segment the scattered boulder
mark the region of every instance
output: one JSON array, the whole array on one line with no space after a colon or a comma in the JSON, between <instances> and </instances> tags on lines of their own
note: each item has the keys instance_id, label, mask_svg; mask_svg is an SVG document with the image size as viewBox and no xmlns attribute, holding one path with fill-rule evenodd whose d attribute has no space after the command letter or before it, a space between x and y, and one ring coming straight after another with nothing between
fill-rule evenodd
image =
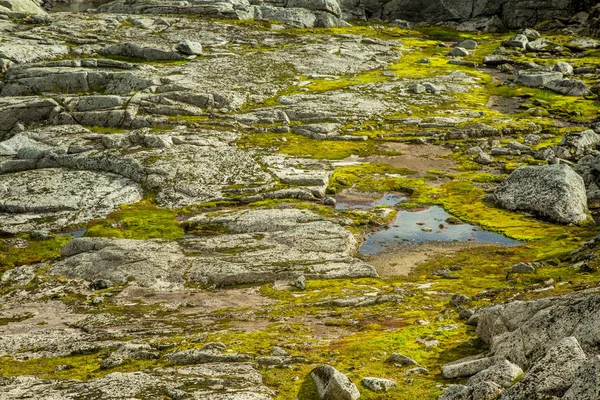
<instances>
[{"instance_id":1,"label":"scattered boulder","mask_svg":"<svg viewBox=\"0 0 600 400\"><path fill-rule=\"evenodd\" d=\"M500 185L493 194L492 199L499 207L514 211L528 211L556 222L567 224L579 224L587 222L589 218L587 204L586 188L582 178L568 166L563 164L531 167L521 167L512 173L507 180Z\"/></svg>"},{"instance_id":2,"label":"scattered boulder","mask_svg":"<svg viewBox=\"0 0 600 400\"><path fill-rule=\"evenodd\" d=\"M456 47L446 54L449 56L458 57L464 57L469 55L470 54L469 51L461 47Z\"/></svg>"},{"instance_id":3,"label":"scattered boulder","mask_svg":"<svg viewBox=\"0 0 600 400\"><path fill-rule=\"evenodd\" d=\"M514 48L525 49L529 41L527 37L522 34L520 34L502 42L502 46L510 48Z\"/></svg>"},{"instance_id":4,"label":"scattered boulder","mask_svg":"<svg viewBox=\"0 0 600 400\"><path fill-rule=\"evenodd\" d=\"M346 376L332 367L327 365L323 365L312 370L310 374L317 388L317 391L321 400L357 400L360 396L360 392L354 383Z\"/></svg>"},{"instance_id":5,"label":"scattered boulder","mask_svg":"<svg viewBox=\"0 0 600 400\"><path fill-rule=\"evenodd\" d=\"M413 359L409 357L399 353L392 353L388 359L387 361L394 364L398 364L403 366L416 365L416 366L421 365L418 363Z\"/></svg>"},{"instance_id":6,"label":"scattered boulder","mask_svg":"<svg viewBox=\"0 0 600 400\"><path fill-rule=\"evenodd\" d=\"M563 73L554 71L549 72L545 71L525 70L519 70L517 78L517 83L530 87L543 87L552 81L561 80L563 77Z\"/></svg>"},{"instance_id":7,"label":"scattered boulder","mask_svg":"<svg viewBox=\"0 0 600 400\"><path fill-rule=\"evenodd\" d=\"M585 83L581 81L577 80L554 80L544 84L544 87L553 91L557 92L566 96L586 96L591 94L591 91Z\"/></svg>"},{"instance_id":8,"label":"scattered boulder","mask_svg":"<svg viewBox=\"0 0 600 400\"><path fill-rule=\"evenodd\" d=\"M392 380L379 378L367 377L362 379L362 383L365 387L374 392L384 392L388 391L392 387L398 386L396 382Z\"/></svg>"},{"instance_id":9,"label":"scattered boulder","mask_svg":"<svg viewBox=\"0 0 600 400\"><path fill-rule=\"evenodd\" d=\"M564 76L574 75L574 69L572 65L566 62L559 62L553 67L553 71L557 72L561 72Z\"/></svg>"},{"instance_id":10,"label":"scattered boulder","mask_svg":"<svg viewBox=\"0 0 600 400\"><path fill-rule=\"evenodd\" d=\"M198 42L191 41L187 40L182 40L176 47L177 50L182 53L188 55L200 55L204 52L203 51L202 45Z\"/></svg>"}]
</instances>

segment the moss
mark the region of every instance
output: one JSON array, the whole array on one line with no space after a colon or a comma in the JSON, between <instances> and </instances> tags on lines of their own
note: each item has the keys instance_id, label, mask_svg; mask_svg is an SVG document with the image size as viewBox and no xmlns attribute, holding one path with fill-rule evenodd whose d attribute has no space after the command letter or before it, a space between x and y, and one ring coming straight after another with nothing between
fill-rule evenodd
<instances>
[{"instance_id":1,"label":"moss","mask_svg":"<svg viewBox=\"0 0 600 400\"><path fill-rule=\"evenodd\" d=\"M10 245L8 240L4 239L0 239L0 273L17 266L36 263L58 258L60 255L60 248L73 238L66 236L57 236L52 238L41 240L29 240L26 248L20 248ZM24 240L26 235L22 235L17 237Z\"/></svg>"},{"instance_id":2,"label":"moss","mask_svg":"<svg viewBox=\"0 0 600 400\"><path fill-rule=\"evenodd\" d=\"M380 153L375 142L369 140L363 142L343 141L316 140L295 134L279 134L265 133L255 134L246 132L238 142L239 146L244 149L251 149L262 148L276 151L281 153L299 157L303 157L334 160L347 158L352 155L356 155L362 157Z\"/></svg>"},{"instance_id":3,"label":"moss","mask_svg":"<svg viewBox=\"0 0 600 400\"><path fill-rule=\"evenodd\" d=\"M365 192L384 192L401 191L403 188L398 184L397 175L410 175L417 172L409 169L393 167L386 164L362 164L343 167L336 169L330 180L329 186L327 190L330 193L339 193L342 189L351 188Z\"/></svg>"},{"instance_id":4,"label":"moss","mask_svg":"<svg viewBox=\"0 0 600 400\"><path fill-rule=\"evenodd\" d=\"M183 237L184 233L177 220L175 211L157 208L150 200L144 200L132 205L123 205L120 210L110 214L105 220L92 221L89 226L85 236L94 237L111 237L133 239L148 239L159 238L171 240Z\"/></svg>"}]
</instances>

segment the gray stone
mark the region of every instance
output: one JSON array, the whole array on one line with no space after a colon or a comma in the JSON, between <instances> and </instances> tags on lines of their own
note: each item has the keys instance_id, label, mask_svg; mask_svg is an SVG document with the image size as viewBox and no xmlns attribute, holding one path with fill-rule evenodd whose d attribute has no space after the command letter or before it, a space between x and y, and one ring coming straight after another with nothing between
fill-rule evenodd
<instances>
[{"instance_id":1,"label":"gray stone","mask_svg":"<svg viewBox=\"0 0 600 400\"><path fill-rule=\"evenodd\" d=\"M574 70L572 65L566 62L557 62L553 68L553 71L561 72L564 76L574 75Z\"/></svg>"},{"instance_id":2,"label":"gray stone","mask_svg":"<svg viewBox=\"0 0 600 400\"><path fill-rule=\"evenodd\" d=\"M40 7L40 3L34 0L12 0L8 1L3 1L0 5L0 15L11 15L15 14L20 15L47 15L45 11Z\"/></svg>"},{"instance_id":3,"label":"gray stone","mask_svg":"<svg viewBox=\"0 0 600 400\"><path fill-rule=\"evenodd\" d=\"M370 377L366 377L362 379L362 383L365 387L374 392L386 392L391 388L397 386L396 382L392 380L379 378Z\"/></svg>"},{"instance_id":4,"label":"gray stone","mask_svg":"<svg viewBox=\"0 0 600 400\"><path fill-rule=\"evenodd\" d=\"M573 383L561 399L563 400L595 399L600 399L600 356L596 355L582 364L576 372Z\"/></svg>"},{"instance_id":5,"label":"gray stone","mask_svg":"<svg viewBox=\"0 0 600 400\"><path fill-rule=\"evenodd\" d=\"M388 359L387 361L391 363L398 364L403 366L407 366L414 365L419 366L420 364L418 363L413 359L402 354L398 353L392 353Z\"/></svg>"},{"instance_id":6,"label":"gray stone","mask_svg":"<svg viewBox=\"0 0 600 400\"><path fill-rule=\"evenodd\" d=\"M176 47L177 50L182 53L188 55L200 55L203 53L203 49L201 43L193 41L187 40L182 40Z\"/></svg>"},{"instance_id":7,"label":"gray stone","mask_svg":"<svg viewBox=\"0 0 600 400\"><path fill-rule=\"evenodd\" d=\"M463 305L469 302L470 300L467 296L460 294L456 294L451 298L450 303L453 307L458 307Z\"/></svg>"},{"instance_id":8,"label":"gray stone","mask_svg":"<svg viewBox=\"0 0 600 400\"><path fill-rule=\"evenodd\" d=\"M528 36L522 35L524 34L519 34L507 40L502 42L502 46L506 47L513 48L525 49L529 41L527 37Z\"/></svg>"},{"instance_id":9,"label":"gray stone","mask_svg":"<svg viewBox=\"0 0 600 400\"><path fill-rule=\"evenodd\" d=\"M456 47L446 54L449 56L458 57L462 57L469 56L469 51L461 47Z\"/></svg>"},{"instance_id":10,"label":"gray stone","mask_svg":"<svg viewBox=\"0 0 600 400\"><path fill-rule=\"evenodd\" d=\"M478 44L475 40L467 39L469 40L465 40L459 43L457 46L458 47L469 50L474 50L477 48Z\"/></svg>"},{"instance_id":11,"label":"gray stone","mask_svg":"<svg viewBox=\"0 0 600 400\"><path fill-rule=\"evenodd\" d=\"M473 357L464 359L451 363L443 365L441 371L445 379L452 379L460 377L468 377L477 374L477 373L486 369L493 365L494 361L490 358Z\"/></svg>"},{"instance_id":12,"label":"gray stone","mask_svg":"<svg viewBox=\"0 0 600 400\"><path fill-rule=\"evenodd\" d=\"M556 394L563 394L570 388L577 378L578 369L583 365L587 358L580 346L575 337L566 337L555 346L551 348L545 356L537 362L531 368L520 381L502 394L501 400L541 400Z\"/></svg>"},{"instance_id":13,"label":"gray stone","mask_svg":"<svg viewBox=\"0 0 600 400\"><path fill-rule=\"evenodd\" d=\"M410 86L409 87L408 89L413 93L417 94L421 94L426 92L426 87L421 84L414 84Z\"/></svg>"},{"instance_id":14,"label":"gray stone","mask_svg":"<svg viewBox=\"0 0 600 400\"><path fill-rule=\"evenodd\" d=\"M183 56L177 52L173 51L150 47L144 47L135 43L126 42L110 46L105 47L100 50L100 53L104 55L114 55L126 57L135 58L152 61L169 60L182 60Z\"/></svg>"},{"instance_id":15,"label":"gray stone","mask_svg":"<svg viewBox=\"0 0 600 400\"><path fill-rule=\"evenodd\" d=\"M487 381L491 381L504 388L508 388L512 386L514 381L523 374L523 370L518 366L506 360L501 360L501 361L478 373L470 378L467 383L468 386L475 386Z\"/></svg>"},{"instance_id":16,"label":"gray stone","mask_svg":"<svg viewBox=\"0 0 600 400\"><path fill-rule=\"evenodd\" d=\"M560 80L563 78L563 74L560 72L533 71L529 70L521 70L518 72L517 83L521 84L525 86L534 87L543 87L552 81Z\"/></svg>"},{"instance_id":17,"label":"gray stone","mask_svg":"<svg viewBox=\"0 0 600 400\"><path fill-rule=\"evenodd\" d=\"M415 367L417 368L412 368L406 371L405 374L406 376L419 375L428 375L430 371L425 368L421 367Z\"/></svg>"},{"instance_id":18,"label":"gray stone","mask_svg":"<svg viewBox=\"0 0 600 400\"><path fill-rule=\"evenodd\" d=\"M497 66L507 64L513 64L516 62L515 61L505 56L499 55L490 55L484 57L483 63L488 66Z\"/></svg>"},{"instance_id":19,"label":"gray stone","mask_svg":"<svg viewBox=\"0 0 600 400\"><path fill-rule=\"evenodd\" d=\"M355 400L360 397L360 393L356 385L343 374L332 367L327 365L323 365L313 369L310 374L317 388L317 391L321 400Z\"/></svg>"},{"instance_id":20,"label":"gray stone","mask_svg":"<svg viewBox=\"0 0 600 400\"><path fill-rule=\"evenodd\" d=\"M478 164L488 165L494 163L494 159L488 154L482 151L480 152L479 152L475 160L475 162L480 163Z\"/></svg>"},{"instance_id":21,"label":"gray stone","mask_svg":"<svg viewBox=\"0 0 600 400\"><path fill-rule=\"evenodd\" d=\"M581 81L577 80L553 80L546 83L545 82L544 87L553 91L557 92L566 96L586 96L591 94L591 91L585 83Z\"/></svg>"},{"instance_id":22,"label":"gray stone","mask_svg":"<svg viewBox=\"0 0 600 400\"><path fill-rule=\"evenodd\" d=\"M493 195L494 201L499 207L514 211L528 211L560 223L583 223L589 220L587 205L586 189L582 178L568 166L563 164L534 167L522 167L513 172L506 181L497 188Z\"/></svg>"}]
</instances>

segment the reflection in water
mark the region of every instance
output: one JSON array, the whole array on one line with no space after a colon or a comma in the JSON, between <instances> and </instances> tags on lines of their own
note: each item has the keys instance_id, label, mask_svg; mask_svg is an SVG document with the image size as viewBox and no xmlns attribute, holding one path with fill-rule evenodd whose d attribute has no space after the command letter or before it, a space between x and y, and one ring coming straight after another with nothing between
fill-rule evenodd
<instances>
[{"instance_id":1,"label":"reflection in water","mask_svg":"<svg viewBox=\"0 0 600 400\"><path fill-rule=\"evenodd\" d=\"M57 236L70 236L75 238L79 238L84 236L87 231L87 229L82 229L84 230L80 230L62 233L57 234Z\"/></svg>"},{"instance_id":2,"label":"reflection in water","mask_svg":"<svg viewBox=\"0 0 600 400\"><path fill-rule=\"evenodd\" d=\"M486 243L507 246L514 246L522 243L497 233L486 231L474 225L467 224L451 225L445 221L452 216L439 206L432 206L426 209L418 211L400 211L393 223L375 232L367 234L359 252L366 255L375 254L390 246L397 245L430 242L467 242ZM336 208L341 210L352 209L369 209L379 205L395 206L399 202L406 200L402 195L390 193L377 200L369 199L362 197L343 194L336 197L337 201Z\"/></svg>"},{"instance_id":3,"label":"reflection in water","mask_svg":"<svg viewBox=\"0 0 600 400\"><path fill-rule=\"evenodd\" d=\"M336 205L336 209L340 210L355 209L369 209L381 205L394 206L398 203L407 199L405 197L394 193L390 193L385 195L381 198L377 200L368 199L356 197L353 197L345 195L341 195L336 197L337 202Z\"/></svg>"},{"instance_id":4,"label":"reflection in water","mask_svg":"<svg viewBox=\"0 0 600 400\"><path fill-rule=\"evenodd\" d=\"M450 225L444 221L450 216L442 207L433 206L425 210L413 212L405 211L400 211L396 219L389 227L366 235L365 241L358 252L365 255L378 253L385 247L391 244L405 244L429 242L450 242L454 241L465 242L470 241L508 246L520 246L521 242L508 238L500 234L483 230L473 225L466 224L456 225Z\"/></svg>"}]
</instances>

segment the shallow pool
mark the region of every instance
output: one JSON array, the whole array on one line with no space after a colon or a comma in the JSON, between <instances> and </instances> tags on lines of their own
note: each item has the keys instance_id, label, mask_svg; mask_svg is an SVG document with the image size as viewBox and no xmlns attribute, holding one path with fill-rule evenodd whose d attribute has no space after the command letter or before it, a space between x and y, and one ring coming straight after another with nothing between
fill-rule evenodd
<instances>
[{"instance_id":1,"label":"shallow pool","mask_svg":"<svg viewBox=\"0 0 600 400\"><path fill-rule=\"evenodd\" d=\"M500 234L484 230L477 226L465 223L456 225L449 224L445 221L452 216L439 206L432 206L418 211L399 211L395 220L389 225L366 235L364 242L359 250L360 254L368 255L378 253L392 246L404 245L429 242L470 242L495 244L505 246L515 246L523 243ZM369 209L381 205L394 206L407 198L397 193L389 193L378 199L372 199L342 193L336 197L337 202L336 208L341 210L354 209Z\"/></svg>"}]
</instances>

